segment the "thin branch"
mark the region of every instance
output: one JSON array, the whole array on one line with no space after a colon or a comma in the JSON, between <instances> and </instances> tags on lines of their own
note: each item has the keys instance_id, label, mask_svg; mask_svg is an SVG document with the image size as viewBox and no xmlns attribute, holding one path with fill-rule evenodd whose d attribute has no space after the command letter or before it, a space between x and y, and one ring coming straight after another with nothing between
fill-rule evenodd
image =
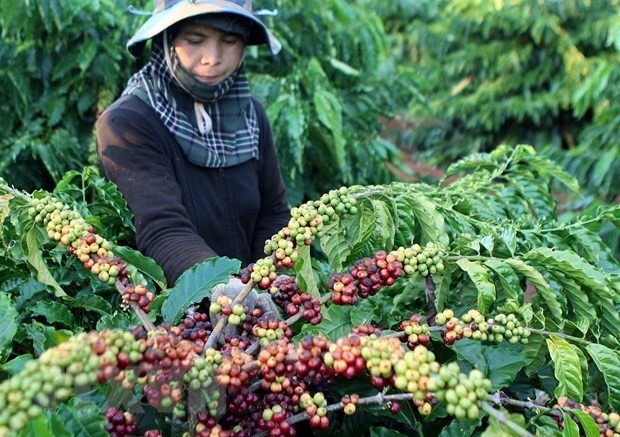
<instances>
[{"instance_id":1,"label":"thin branch","mask_svg":"<svg viewBox=\"0 0 620 437\"><path fill-rule=\"evenodd\" d=\"M215 344L218 338L228 323L228 317L221 317L212 332L205 344L205 350L212 348ZM250 293L253 290L254 282L250 280L244 287L240 293L236 296L231 305L231 307L238 304L242 303Z\"/></svg>"},{"instance_id":2,"label":"thin branch","mask_svg":"<svg viewBox=\"0 0 620 437\"><path fill-rule=\"evenodd\" d=\"M436 286L431 275L430 274L426 276L426 289L428 301L427 304L428 307L427 320L428 325L432 326L435 325L435 319L437 314L437 310L435 304L435 294Z\"/></svg>"},{"instance_id":3,"label":"thin branch","mask_svg":"<svg viewBox=\"0 0 620 437\"><path fill-rule=\"evenodd\" d=\"M23 192L4 184L0 184L0 189L13 196L21 198L25 200L30 200L31 196L30 194L26 193Z\"/></svg>"},{"instance_id":4,"label":"thin branch","mask_svg":"<svg viewBox=\"0 0 620 437\"><path fill-rule=\"evenodd\" d=\"M135 302L131 301L128 303L137 316L145 329L148 331L154 331L156 328L152 321L148 317L141 307ZM120 292L121 296L124 295L126 290L123 284L117 279L115 282L115 288Z\"/></svg>"},{"instance_id":5,"label":"thin branch","mask_svg":"<svg viewBox=\"0 0 620 437\"><path fill-rule=\"evenodd\" d=\"M554 335L558 337L578 343L586 345L596 344L596 343L577 337L572 336L562 333L548 331L540 329L528 328L531 333L542 335Z\"/></svg>"}]
</instances>

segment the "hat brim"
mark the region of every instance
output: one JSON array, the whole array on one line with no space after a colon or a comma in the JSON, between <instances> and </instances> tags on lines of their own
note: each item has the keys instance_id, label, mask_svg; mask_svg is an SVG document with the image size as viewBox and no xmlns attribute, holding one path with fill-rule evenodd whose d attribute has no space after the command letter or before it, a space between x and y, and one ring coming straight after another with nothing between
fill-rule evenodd
<instances>
[{"instance_id":1,"label":"hat brim","mask_svg":"<svg viewBox=\"0 0 620 437\"><path fill-rule=\"evenodd\" d=\"M169 8L153 15L143 24L132 38L127 43L127 50L135 57L140 56L147 41L165 30L176 23L188 18L204 14L225 13L229 13L242 16L247 19L253 24L251 33L248 42L250 45L266 44L273 54L277 54L281 49L281 44L262 22L246 9L231 2L219 1L211 1L206 3L182 1Z\"/></svg>"}]
</instances>

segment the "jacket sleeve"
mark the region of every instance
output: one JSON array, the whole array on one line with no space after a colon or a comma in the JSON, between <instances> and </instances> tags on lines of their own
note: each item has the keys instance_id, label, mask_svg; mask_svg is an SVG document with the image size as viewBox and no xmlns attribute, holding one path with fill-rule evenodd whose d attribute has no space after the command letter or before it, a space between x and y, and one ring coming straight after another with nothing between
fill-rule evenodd
<instances>
[{"instance_id":1,"label":"jacket sleeve","mask_svg":"<svg viewBox=\"0 0 620 437\"><path fill-rule=\"evenodd\" d=\"M255 226L254 239L252 243L252 250L254 259L264 258L264 242L288 224L290 216L285 186L281 174L279 164L274 145L270 125L262 105L254 99L261 132L260 140L261 144L260 153L260 186L261 206L258 218Z\"/></svg>"},{"instance_id":2,"label":"jacket sleeve","mask_svg":"<svg viewBox=\"0 0 620 437\"><path fill-rule=\"evenodd\" d=\"M105 176L117 185L133 213L136 227L136 242L138 249L161 266L170 286L174 283L183 272L194 265L217 255L197 233L183 204L181 190L174 176L173 159L177 159L164 144L170 136L154 111L135 97L126 97L123 104L115 104L100 116L96 128L97 150L99 161Z\"/></svg>"}]
</instances>

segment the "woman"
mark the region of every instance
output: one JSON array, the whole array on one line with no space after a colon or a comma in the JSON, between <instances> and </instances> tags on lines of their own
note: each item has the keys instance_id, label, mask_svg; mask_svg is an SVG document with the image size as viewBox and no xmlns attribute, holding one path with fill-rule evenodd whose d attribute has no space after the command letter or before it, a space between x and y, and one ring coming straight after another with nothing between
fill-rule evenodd
<instances>
[{"instance_id":1,"label":"woman","mask_svg":"<svg viewBox=\"0 0 620 437\"><path fill-rule=\"evenodd\" d=\"M119 187L134 214L137 247L141 252L155 260L163 269L169 284L173 284L184 271L210 257L225 256L238 259L246 264L263 257L264 242L288 223L289 210L269 125L263 106L251 96L243 65L245 45L266 44L274 54L280 50L280 44L251 12L251 1L159 0L152 16L126 44L130 54L139 56L148 40L152 40L151 62L131 78L122 96L100 116L96 131L99 160L105 175Z\"/></svg>"}]
</instances>

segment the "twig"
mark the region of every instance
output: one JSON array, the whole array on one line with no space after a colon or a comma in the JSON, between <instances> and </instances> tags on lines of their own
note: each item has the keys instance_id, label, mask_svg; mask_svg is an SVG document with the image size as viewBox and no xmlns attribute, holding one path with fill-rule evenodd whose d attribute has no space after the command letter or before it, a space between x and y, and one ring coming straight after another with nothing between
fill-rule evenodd
<instances>
[{"instance_id":1,"label":"twig","mask_svg":"<svg viewBox=\"0 0 620 437\"><path fill-rule=\"evenodd\" d=\"M577 337L572 336L562 333L548 331L540 329L528 328L531 333L542 335L554 335L558 337L578 343L585 344L583 345L597 344L590 341Z\"/></svg>"},{"instance_id":2,"label":"twig","mask_svg":"<svg viewBox=\"0 0 620 437\"><path fill-rule=\"evenodd\" d=\"M0 184L0 189L13 196L21 198L25 200L29 200L31 197L31 195L18 190L8 186L4 184Z\"/></svg>"},{"instance_id":3,"label":"twig","mask_svg":"<svg viewBox=\"0 0 620 437\"><path fill-rule=\"evenodd\" d=\"M435 325L435 319L437 314L437 310L435 304L435 294L436 286L433 280L431 275L426 275L426 289L428 300L427 306L428 304L427 322L429 326Z\"/></svg>"},{"instance_id":4,"label":"twig","mask_svg":"<svg viewBox=\"0 0 620 437\"><path fill-rule=\"evenodd\" d=\"M515 423L511 421L502 413L496 410L489 404L485 402L481 402L480 405L481 409L488 413L489 415L494 417L497 421L509 428L515 433L520 436L527 437L534 437L534 435L530 433L526 430L522 428Z\"/></svg>"},{"instance_id":5,"label":"twig","mask_svg":"<svg viewBox=\"0 0 620 437\"><path fill-rule=\"evenodd\" d=\"M215 344L218 338L228 323L228 317L221 317L205 344L205 350L212 348ZM231 304L233 306L242 302L243 302L253 289L254 282L250 280L244 287L241 292L237 295Z\"/></svg>"},{"instance_id":6,"label":"twig","mask_svg":"<svg viewBox=\"0 0 620 437\"><path fill-rule=\"evenodd\" d=\"M152 321L148 317L141 307L136 302L130 301L129 304L132 309L140 320L144 328L148 331L154 331L156 328ZM117 279L115 282L115 288L120 292L121 296L124 295L126 290L123 284Z\"/></svg>"}]
</instances>

